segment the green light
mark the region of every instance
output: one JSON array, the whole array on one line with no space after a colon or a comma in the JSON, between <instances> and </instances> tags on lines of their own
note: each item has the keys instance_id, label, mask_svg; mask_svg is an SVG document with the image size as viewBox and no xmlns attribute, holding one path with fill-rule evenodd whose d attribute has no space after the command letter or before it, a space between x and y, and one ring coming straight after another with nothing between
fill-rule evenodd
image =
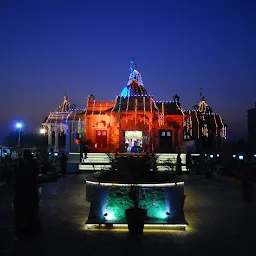
<instances>
[{"instance_id":1,"label":"green light","mask_svg":"<svg viewBox=\"0 0 256 256\"><path fill-rule=\"evenodd\" d=\"M167 219L168 215L166 214L167 210L164 188L138 188L140 192L139 193L139 207L142 208L147 209L147 218L152 219ZM105 212L106 214L105 219L108 220L120 221L126 219L125 210L134 206L132 201L129 195L129 188L123 188L117 187L119 188L112 188L109 190Z\"/></svg>"}]
</instances>

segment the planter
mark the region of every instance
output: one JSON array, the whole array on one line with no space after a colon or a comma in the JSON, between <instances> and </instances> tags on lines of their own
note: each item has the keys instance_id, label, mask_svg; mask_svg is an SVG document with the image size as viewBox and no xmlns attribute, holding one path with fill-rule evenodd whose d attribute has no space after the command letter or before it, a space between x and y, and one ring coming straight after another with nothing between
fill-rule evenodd
<instances>
[{"instance_id":1,"label":"planter","mask_svg":"<svg viewBox=\"0 0 256 256\"><path fill-rule=\"evenodd\" d=\"M143 234L144 224L147 214L147 210L146 209L136 208L130 208L125 210L125 213L127 220L129 232L132 234Z\"/></svg>"}]
</instances>

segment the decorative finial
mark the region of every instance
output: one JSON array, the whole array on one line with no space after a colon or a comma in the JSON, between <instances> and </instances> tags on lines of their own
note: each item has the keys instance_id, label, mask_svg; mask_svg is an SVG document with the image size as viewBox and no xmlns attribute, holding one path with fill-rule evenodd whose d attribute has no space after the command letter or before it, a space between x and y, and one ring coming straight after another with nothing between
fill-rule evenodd
<instances>
[{"instance_id":1,"label":"decorative finial","mask_svg":"<svg viewBox=\"0 0 256 256\"><path fill-rule=\"evenodd\" d=\"M130 62L130 73L132 73L137 67L138 66L134 63L134 59L132 58Z\"/></svg>"},{"instance_id":2,"label":"decorative finial","mask_svg":"<svg viewBox=\"0 0 256 256\"><path fill-rule=\"evenodd\" d=\"M203 90L204 89L200 88L200 95L201 101L204 101Z\"/></svg>"}]
</instances>

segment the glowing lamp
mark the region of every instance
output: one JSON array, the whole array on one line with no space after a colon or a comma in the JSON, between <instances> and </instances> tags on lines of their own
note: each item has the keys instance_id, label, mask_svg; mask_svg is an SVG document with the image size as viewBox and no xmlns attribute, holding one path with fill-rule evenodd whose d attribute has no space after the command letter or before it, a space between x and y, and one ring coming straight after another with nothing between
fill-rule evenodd
<instances>
[{"instance_id":1,"label":"glowing lamp","mask_svg":"<svg viewBox=\"0 0 256 256\"><path fill-rule=\"evenodd\" d=\"M40 134L45 134L46 130L43 128L40 129Z\"/></svg>"},{"instance_id":2,"label":"glowing lamp","mask_svg":"<svg viewBox=\"0 0 256 256\"><path fill-rule=\"evenodd\" d=\"M210 155L210 158L213 158L213 155Z\"/></svg>"},{"instance_id":3,"label":"glowing lamp","mask_svg":"<svg viewBox=\"0 0 256 256\"><path fill-rule=\"evenodd\" d=\"M104 214L105 220L113 220L114 218L114 214L111 212L106 213Z\"/></svg>"},{"instance_id":4,"label":"glowing lamp","mask_svg":"<svg viewBox=\"0 0 256 256\"><path fill-rule=\"evenodd\" d=\"M234 154L233 157L234 158L237 156Z\"/></svg>"},{"instance_id":5,"label":"glowing lamp","mask_svg":"<svg viewBox=\"0 0 256 256\"><path fill-rule=\"evenodd\" d=\"M18 129L22 128L22 123L16 123L16 128L20 128Z\"/></svg>"},{"instance_id":6,"label":"glowing lamp","mask_svg":"<svg viewBox=\"0 0 256 256\"><path fill-rule=\"evenodd\" d=\"M243 158L243 155L239 155L239 160L243 160L244 156Z\"/></svg>"}]
</instances>

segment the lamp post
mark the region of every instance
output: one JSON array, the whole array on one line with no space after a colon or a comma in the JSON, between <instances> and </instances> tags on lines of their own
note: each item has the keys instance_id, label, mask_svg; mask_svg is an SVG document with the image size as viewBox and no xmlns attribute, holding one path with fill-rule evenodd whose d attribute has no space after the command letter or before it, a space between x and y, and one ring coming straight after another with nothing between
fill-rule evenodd
<instances>
[{"instance_id":1,"label":"lamp post","mask_svg":"<svg viewBox=\"0 0 256 256\"><path fill-rule=\"evenodd\" d=\"M19 133L18 140L18 148L20 148L20 143L21 133L22 125L23 127L22 123L16 123L16 128L18 128L18 133L19 131L18 135Z\"/></svg>"}]
</instances>

